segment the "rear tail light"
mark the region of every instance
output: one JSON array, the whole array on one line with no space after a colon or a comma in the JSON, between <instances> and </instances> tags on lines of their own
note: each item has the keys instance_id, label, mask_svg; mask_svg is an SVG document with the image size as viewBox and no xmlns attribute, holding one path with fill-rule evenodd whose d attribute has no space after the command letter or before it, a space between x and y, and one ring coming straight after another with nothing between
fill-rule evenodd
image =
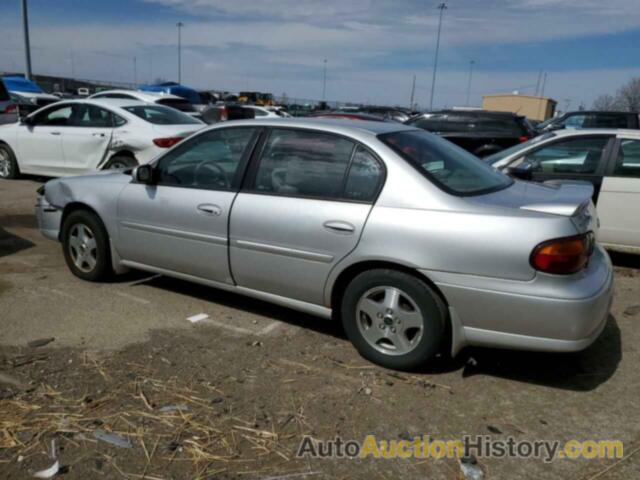
<instances>
[{"instance_id":1,"label":"rear tail light","mask_svg":"<svg viewBox=\"0 0 640 480\"><path fill-rule=\"evenodd\" d=\"M9 104L3 111L3 113L7 114L16 113L18 109L16 104Z\"/></svg>"},{"instance_id":2,"label":"rear tail light","mask_svg":"<svg viewBox=\"0 0 640 480\"><path fill-rule=\"evenodd\" d=\"M590 257L593 252L595 242L593 233L591 232L577 236L555 239L541 243L533 250L530 260L532 267L541 272L557 274L570 274L575 273L583 269L587 264Z\"/></svg>"},{"instance_id":3,"label":"rear tail light","mask_svg":"<svg viewBox=\"0 0 640 480\"><path fill-rule=\"evenodd\" d=\"M179 142L184 138L182 137L168 137L166 138L159 138L153 139L153 143L157 146L161 148L169 148L173 146Z\"/></svg>"},{"instance_id":4,"label":"rear tail light","mask_svg":"<svg viewBox=\"0 0 640 480\"><path fill-rule=\"evenodd\" d=\"M520 143L523 143L529 140L530 138L529 136L525 135L520 135L518 139Z\"/></svg>"},{"instance_id":5,"label":"rear tail light","mask_svg":"<svg viewBox=\"0 0 640 480\"><path fill-rule=\"evenodd\" d=\"M226 106L221 108L220 117L220 121L227 121L229 117L228 111L226 107Z\"/></svg>"}]
</instances>

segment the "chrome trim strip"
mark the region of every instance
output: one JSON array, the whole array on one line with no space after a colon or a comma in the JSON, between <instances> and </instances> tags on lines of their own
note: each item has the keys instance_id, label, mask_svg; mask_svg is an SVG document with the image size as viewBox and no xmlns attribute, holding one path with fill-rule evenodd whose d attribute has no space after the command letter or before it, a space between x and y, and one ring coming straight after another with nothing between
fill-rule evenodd
<instances>
[{"instance_id":1,"label":"chrome trim strip","mask_svg":"<svg viewBox=\"0 0 640 480\"><path fill-rule=\"evenodd\" d=\"M277 246L241 240L233 240L231 244L241 248L251 250L297 258L324 263L331 263L335 257L331 255L294 249L293 248Z\"/></svg>"},{"instance_id":2,"label":"chrome trim strip","mask_svg":"<svg viewBox=\"0 0 640 480\"><path fill-rule=\"evenodd\" d=\"M191 232L187 232L170 228L130 222L122 221L121 225L126 228L171 236L220 245L227 245L227 238L222 237Z\"/></svg>"},{"instance_id":3,"label":"chrome trim strip","mask_svg":"<svg viewBox=\"0 0 640 480\"><path fill-rule=\"evenodd\" d=\"M323 306L309 303L269 293L238 286L205 279L198 277L169 270L158 268L135 262L122 259L121 264L132 268L161 274L201 284L215 288L244 295L272 303L323 318L330 319L332 315L331 309Z\"/></svg>"}]
</instances>

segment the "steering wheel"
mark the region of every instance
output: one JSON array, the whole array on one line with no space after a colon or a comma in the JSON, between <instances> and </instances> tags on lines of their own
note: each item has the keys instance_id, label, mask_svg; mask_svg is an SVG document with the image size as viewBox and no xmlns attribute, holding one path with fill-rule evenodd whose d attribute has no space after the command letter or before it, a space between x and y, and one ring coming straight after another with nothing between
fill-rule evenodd
<instances>
[{"instance_id":1,"label":"steering wheel","mask_svg":"<svg viewBox=\"0 0 640 480\"><path fill-rule=\"evenodd\" d=\"M204 160L197 165L194 172L194 184L199 185L203 184L199 181L199 177L201 174L203 169L207 169L211 171L218 177L215 181L220 187L229 188L231 187L231 182L230 182L226 172L222 168L221 166L208 160ZM210 182L206 182L207 184Z\"/></svg>"}]
</instances>

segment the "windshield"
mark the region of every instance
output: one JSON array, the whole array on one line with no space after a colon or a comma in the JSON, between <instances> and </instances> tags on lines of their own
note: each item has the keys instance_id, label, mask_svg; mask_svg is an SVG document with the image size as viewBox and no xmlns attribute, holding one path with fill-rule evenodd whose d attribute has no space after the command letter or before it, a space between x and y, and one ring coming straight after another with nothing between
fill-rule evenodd
<instances>
[{"instance_id":1,"label":"windshield","mask_svg":"<svg viewBox=\"0 0 640 480\"><path fill-rule=\"evenodd\" d=\"M172 108L155 105L145 105L139 106L124 107L125 110L148 122L158 125L177 125L200 124L200 121L179 111Z\"/></svg>"},{"instance_id":2,"label":"windshield","mask_svg":"<svg viewBox=\"0 0 640 480\"><path fill-rule=\"evenodd\" d=\"M540 123L535 127L538 129L542 129L553 123L558 121L561 120L561 117L552 117L548 119L547 120Z\"/></svg>"},{"instance_id":3,"label":"windshield","mask_svg":"<svg viewBox=\"0 0 640 480\"><path fill-rule=\"evenodd\" d=\"M380 135L378 138L405 159L422 174L442 189L453 194L463 196L476 195L504 189L513 183L510 178L494 169L475 156L448 141L424 131L413 130L396 132Z\"/></svg>"},{"instance_id":4,"label":"windshield","mask_svg":"<svg viewBox=\"0 0 640 480\"><path fill-rule=\"evenodd\" d=\"M523 143L517 144L511 147L500 151L494 154L483 159L488 165L493 165L506 158L520 151L524 150L530 146L536 144L540 142L556 136L556 133L548 133L535 137Z\"/></svg>"}]
</instances>

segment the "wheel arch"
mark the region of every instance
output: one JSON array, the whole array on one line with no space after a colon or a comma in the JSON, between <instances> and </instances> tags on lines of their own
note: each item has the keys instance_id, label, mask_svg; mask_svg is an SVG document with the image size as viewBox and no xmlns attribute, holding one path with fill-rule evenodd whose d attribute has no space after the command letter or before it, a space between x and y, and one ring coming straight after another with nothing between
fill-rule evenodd
<instances>
[{"instance_id":1,"label":"wheel arch","mask_svg":"<svg viewBox=\"0 0 640 480\"><path fill-rule=\"evenodd\" d=\"M87 204L82 202L74 201L75 202L70 202L64 207L60 221L60 230L58 236L59 241L62 241L62 235L63 229L62 227L67 217L72 213L79 210L84 210L89 212L95 215L105 227L108 235L108 231L102 219L97 211L93 208Z\"/></svg>"},{"instance_id":2,"label":"wheel arch","mask_svg":"<svg viewBox=\"0 0 640 480\"><path fill-rule=\"evenodd\" d=\"M101 170L105 168L113 159L118 156L127 157L132 159L138 164L140 164L133 151L124 147L123 149L115 151L110 152L110 153L100 167Z\"/></svg>"}]
</instances>

